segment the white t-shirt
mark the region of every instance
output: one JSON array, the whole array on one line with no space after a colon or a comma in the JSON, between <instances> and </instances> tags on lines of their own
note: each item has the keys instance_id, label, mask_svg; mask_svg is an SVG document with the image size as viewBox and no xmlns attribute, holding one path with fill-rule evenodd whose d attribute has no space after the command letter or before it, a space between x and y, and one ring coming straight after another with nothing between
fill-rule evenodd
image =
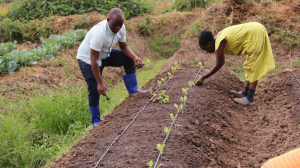
<instances>
[{"instance_id":1,"label":"white t-shirt","mask_svg":"<svg viewBox=\"0 0 300 168\"><path fill-rule=\"evenodd\" d=\"M90 49L92 49L96 51L100 51L100 56L98 60L98 63L100 67L101 65L101 60L106 58L110 56L110 51L111 53L112 46L118 42L126 42L126 31L124 23L121 28L117 33L113 33L109 28L107 20L104 20L99 23L91 28L89 32L87 34L79 47L76 58L85 62L91 65L90 53Z\"/></svg>"}]
</instances>

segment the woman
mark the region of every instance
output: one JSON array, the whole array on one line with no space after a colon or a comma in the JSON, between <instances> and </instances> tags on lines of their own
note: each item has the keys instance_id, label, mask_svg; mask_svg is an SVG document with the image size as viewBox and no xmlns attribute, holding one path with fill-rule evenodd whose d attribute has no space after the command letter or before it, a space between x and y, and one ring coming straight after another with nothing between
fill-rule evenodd
<instances>
[{"instance_id":1,"label":"woman","mask_svg":"<svg viewBox=\"0 0 300 168\"><path fill-rule=\"evenodd\" d=\"M233 55L248 55L246 60L243 65L243 68L246 74L246 80L245 87L244 91L240 92L232 91L238 98L235 98L234 101L240 104L247 105L254 105L253 98L257 84L259 79L269 71L275 68L275 66L271 47L267 32L265 28L262 24L255 22L248 23L232 26L224 29L214 38L210 31L202 31L199 38L199 45L202 50L205 50L210 53L216 52L216 65L207 73L198 79L197 85L201 86L205 79L209 77L215 73L223 66L225 62L225 58L224 54Z\"/></svg>"}]
</instances>

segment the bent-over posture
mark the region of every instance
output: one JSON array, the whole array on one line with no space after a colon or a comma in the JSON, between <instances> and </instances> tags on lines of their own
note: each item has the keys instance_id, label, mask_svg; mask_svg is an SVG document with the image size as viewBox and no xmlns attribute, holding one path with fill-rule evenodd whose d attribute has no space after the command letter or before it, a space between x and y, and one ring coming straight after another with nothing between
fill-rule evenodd
<instances>
[{"instance_id":1,"label":"bent-over posture","mask_svg":"<svg viewBox=\"0 0 300 168\"><path fill-rule=\"evenodd\" d=\"M257 84L259 79L269 71L275 68L275 66L271 47L267 32L265 28L262 24L255 22L248 23L237 25L226 28L219 32L215 38L210 31L202 31L199 38L199 45L201 49L211 53L216 52L216 63L214 67L207 73L198 79L197 85L202 85L205 79L209 77L215 73L223 66L225 62L225 58L224 54L233 55L247 55L247 58L243 65L244 70L246 75L246 80L245 87L244 91L238 92L232 91L238 98L233 99L235 102L246 105L253 105L253 98Z\"/></svg>"}]
</instances>

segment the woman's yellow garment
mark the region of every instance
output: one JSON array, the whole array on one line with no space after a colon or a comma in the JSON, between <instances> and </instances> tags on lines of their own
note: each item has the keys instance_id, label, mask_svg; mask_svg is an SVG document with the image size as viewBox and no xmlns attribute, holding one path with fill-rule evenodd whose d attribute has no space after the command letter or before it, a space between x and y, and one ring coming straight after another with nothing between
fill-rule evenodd
<instances>
[{"instance_id":1,"label":"woman's yellow garment","mask_svg":"<svg viewBox=\"0 0 300 168\"><path fill-rule=\"evenodd\" d=\"M233 26L223 29L219 36L215 39L215 49L217 50L222 40L225 39L227 43L224 49L224 54L233 55L248 55L246 60L243 65L246 75L246 80L250 82L254 82L261 78L264 75L271 70L275 68L275 66L271 47L267 32L265 28L262 24L255 22L251 22L247 23Z\"/></svg>"},{"instance_id":2,"label":"woman's yellow garment","mask_svg":"<svg viewBox=\"0 0 300 168\"><path fill-rule=\"evenodd\" d=\"M276 157L268 160L269 161L265 162L261 168L299 168L300 166L300 148L296 149L295 149L289 152Z\"/></svg>"}]
</instances>

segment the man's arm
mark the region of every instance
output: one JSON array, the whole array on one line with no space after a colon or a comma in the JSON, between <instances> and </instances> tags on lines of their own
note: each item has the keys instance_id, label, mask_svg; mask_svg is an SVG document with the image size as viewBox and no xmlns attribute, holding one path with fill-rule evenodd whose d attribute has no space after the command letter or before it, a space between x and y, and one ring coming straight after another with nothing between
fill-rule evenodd
<instances>
[{"instance_id":1,"label":"man's arm","mask_svg":"<svg viewBox=\"0 0 300 168\"><path fill-rule=\"evenodd\" d=\"M99 55L100 57L100 52L96 51L92 49L90 49L91 59L91 68L94 76L97 82L97 90L99 93L100 94L104 95L106 91L106 88L102 80L102 79L99 66L98 61Z\"/></svg>"},{"instance_id":2,"label":"man's arm","mask_svg":"<svg viewBox=\"0 0 300 168\"><path fill-rule=\"evenodd\" d=\"M216 52L216 63L214 67L207 73L203 75L203 76L199 78L197 85L202 85L204 80L216 73L224 64L225 62L224 49L227 43L227 41L226 40L222 40L219 46L219 47Z\"/></svg>"},{"instance_id":3,"label":"man's arm","mask_svg":"<svg viewBox=\"0 0 300 168\"><path fill-rule=\"evenodd\" d=\"M125 55L131 59L136 63L138 62L142 63L143 61L142 59L135 55L131 49L127 44L126 42L119 42L119 47L120 45L121 50Z\"/></svg>"}]
</instances>

